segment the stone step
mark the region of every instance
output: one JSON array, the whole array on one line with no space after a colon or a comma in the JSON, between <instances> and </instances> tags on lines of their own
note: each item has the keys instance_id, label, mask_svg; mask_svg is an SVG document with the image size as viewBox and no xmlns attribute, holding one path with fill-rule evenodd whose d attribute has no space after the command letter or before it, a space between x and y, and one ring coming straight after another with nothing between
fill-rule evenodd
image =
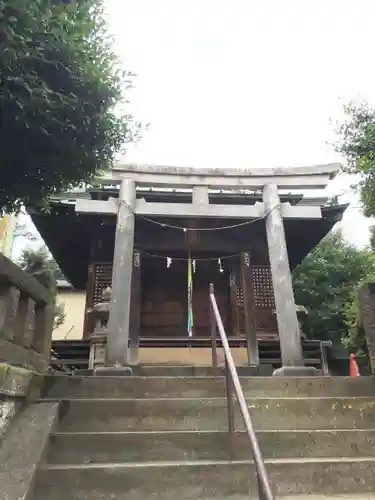
<instances>
[{"instance_id":1,"label":"stone step","mask_svg":"<svg viewBox=\"0 0 375 500\"><path fill-rule=\"evenodd\" d=\"M375 494L367 493L369 494L364 494L336 495L332 494L328 495L304 495L282 496L283 500L375 500ZM238 497L231 497L227 500L244 500L246 498L237 496ZM211 498L207 500L212 500Z\"/></svg>"},{"instance_id":2,"label":"stone step","mask_svg":"<svg viewBox=\"0 0 375 500\"><path fill-rule=\"evenodd\" d=\"M256 484L253 464L249 462L208 461L203 462L128 464L83 465L69 466L49 466L39 469L36 479L33 500L83 500L87 498L91 500L167 500L180 500L229 498L236 495L245 495L251 492L250 498L256 498ZM339 459L327 459L293 460L266 460L266 467L276 495L309 494L342 494L374 492L375 487L375 458Z\"/></svg>"},{"instance_id":3,"label":"stone step","mask_svg":"<svg viewBox=\"0 0 375 500\"><path fill-rule=\"evenodd\" d=\"M339 494L321 495L303 495L281 496L283 497L278 496L278 498L282 498L282 500L375 500L375 494L370 493L366 494L357 494L343 495ZM216 497L215 499L211 498L206 498L203 500L249 500L249 495L238 495L232 496L226 497ZM256 500L259 500L258 497L255 497Z\"/></svg>"},{"instance_id":4,"label":"stone step","mask_svg":"<svg viewBox=\"0 0 375 500\"><path fill-rule=\"evenodd\" d=\"M353 493L349 495L334 494L324 495L314 495L316 494L308 495L303 495L281 496L283 497L277 496L283 500L375 500L375 493L361 494L353 494ZM205 498L204 500L249 500L249 495L232 495L228 497ZM257 496L254 500L259 500Z\"/></svg>"},{"instance_id":5,"label":"stone step","mask_svg":"<svg viewBox=\"0 0 375 500\"><path fill-rule=\"evenodd\" d=\"M46 377L44 392L44 396L48 398L141 398L224 397L225 393L224 379L219 377L85 377L59 375ZM375 397L375 377L298 377L294 378L272 377L241 377L241 383L246 397L329 397L355 397L362 396Z\"/></svg>"},{"instance_id":6,"label":"stone step","mask_svg":"<svg viewBox=\"0 0 375 500\"><path fill-rule=\"evenodd\" d=\"M200 460L244 460L252 458L250 443L246 432L237 432L234 436L233 445L234 455L230 456L229 436L227 432L193 432L167 432L79 433L58 433L51 436L49 452L46 461L53 464L117 463L126 462L174 461L178 462ZM344 457L375 456L375 429L370 430L308 431L261 431L257 434L264 458L305 458Z\"/></svg>"},{"instance_id":7,"label":"stone step","mask_svg":"<svg viewBox=\"0 0 375 500\"><path fill-rule=\"evenodd\" d=\"M369 494L360 494L340 495L342 494L334 495L335 494L329 495L303 495L281 496L283 497L278 496L278 498L282 498L282 500L375 500L375 494L367 493ZM249 495L238 495L232 496L226 497L206 498L203 500L249 500ZM257 496L254 500L259 500Z\"/></svg>"},{"instance_id":8,"label":"stone step","mask_svg":"<svg viewBox=\"0 0 375 500\"><path fill-rule=\"evenodd\" d=\"M183 399L83 399L63 400L60 405L59 432L90 432L145 431L227 430L227 402L225 398L198 399L181 398ZM298 429L304 430L325 429L372 429L375 421L375 399L363 397L359 398L259 398L247 400L255 428L259 430ZM242 422L236 406L236 428L243 429Z\"/></svg>"},{"instance_id":9,"label":"stone step","mask_svg":"<svg viewBox=\"0 0 375 500\"><path fill-rule=\"evenodd\" d=\"M133 373L139 376L154 377L163 377L167 376L174 377L189 377L193 376L204 377L211 377L215 375L212 366L172 365L141 365ZM262 365L257 367L243 366L237 366L237 370L239 375L244 377L253 376L267 377L272 375L274 370L272 365ZM223 366L218 366L218 375L224 376L225 372Z\"/></svg>"}]
</instances>

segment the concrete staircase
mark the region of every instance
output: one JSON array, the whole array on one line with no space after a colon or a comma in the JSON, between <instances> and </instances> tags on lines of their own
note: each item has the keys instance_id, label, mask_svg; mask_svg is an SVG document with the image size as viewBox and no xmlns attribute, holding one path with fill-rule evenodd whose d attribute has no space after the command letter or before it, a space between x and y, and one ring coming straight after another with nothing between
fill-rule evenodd
<instances>
[{"instance_id":1,"label":"concrete staircase","mask_svg":"<svg viewBox=\"0 0 375 500\"><path fill-rule=\"evenodd\" d=\"M45 400L60 400L58 426L50 437L49 447L37 471L32 500L171 500L222 499L243 500L257 497L251 453L239 414L236 415L235 455L232 461L229 453L224 379L209 377L156 377L112 378L58 376L46 379ZM243 377L241 380L266 462L266 466L277 497L312 495L327 495L330 499L341 493L352 499L357 495L375 491L375 379L369 377L347 378L301 378ZM321 497L309 496L311 500Z\"/></svg>"}]
</instances>

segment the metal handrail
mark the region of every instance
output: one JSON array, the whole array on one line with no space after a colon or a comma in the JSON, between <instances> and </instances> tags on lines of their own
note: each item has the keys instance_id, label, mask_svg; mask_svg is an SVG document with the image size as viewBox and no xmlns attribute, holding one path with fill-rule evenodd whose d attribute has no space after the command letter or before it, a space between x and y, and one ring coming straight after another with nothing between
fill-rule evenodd
<instances>
[{"instance_id":1,"label":"metal handrail","mask_svg":"<svg viewBox=\"0 0 375 500\"><path fill-rule=\"evenodd\" d=\"M210 309L210 318L212 342L213 368L217 371L216 336L216 327L219 332L225 356L226 391L227 395L228 411L228 419L231 448L233 454L234 419L234 413L232 393L233 386L238 401L246 432L249 439L256 468L259 500L274 500L275 498L272 492L259 444L252 422L244 394L230 348L217 304L214 291L214 285L210 283L209 287Z\"/></svg>"}]
</instances>

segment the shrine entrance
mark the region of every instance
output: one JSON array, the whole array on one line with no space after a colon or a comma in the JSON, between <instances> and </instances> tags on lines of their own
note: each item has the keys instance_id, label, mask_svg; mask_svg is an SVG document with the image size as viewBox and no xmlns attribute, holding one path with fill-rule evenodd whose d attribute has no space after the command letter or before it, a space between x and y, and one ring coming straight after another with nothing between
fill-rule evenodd
<instances>
[{"instance_id":1,"label":"shrine entrance","mask_svg":"<svg viewBox=\"0 0 375 500\"><path fill-rule=\"evenodd\" d=\"M224 326L229 335L233 335L230 328L230 315L231 317L229 288L230 284L230 271L227 259L213 259L201 261L196 259L195 270L193 274L193 300L192 298L194 320L193 331L195 336L200 337L210 337L209 295L208 292L210 282L213 283L215 287L216 298Z\"/></svg>"},{"instance_id":2,"label":"shrine entrance","mask_svg":"<svg viewBox=\"0 0 375 500\"><path fill-rule=\"evenodd\" d=\"M188 337L188 259L181 254L173 256L168 259L150 255L142 254L141 295L141 315L140 336L157 338ZM230 305L230 275L229 262L225 259L220 260L215 258L205 259L204 254L200 253L200 256L192 256L191 262L192 270L192 281L193 337L210 337L209 314L209 297L208 293L209 283L214 283L219 307L226 329L229 325L231 316Z\"/></svg>"}]
</instances>

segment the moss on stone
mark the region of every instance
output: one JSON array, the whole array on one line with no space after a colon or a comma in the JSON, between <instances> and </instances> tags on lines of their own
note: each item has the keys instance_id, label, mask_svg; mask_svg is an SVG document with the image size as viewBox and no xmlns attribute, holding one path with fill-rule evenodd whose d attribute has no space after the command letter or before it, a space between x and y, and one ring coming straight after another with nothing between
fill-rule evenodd
<instances>
[{"instance_id":1,"label":"moss on stone","mask_svg":"<svg viewBox=\"0 0 375 500\"><path fill-rule=\"evenodd\" d=\"M43 381L43 376L34 371L21 367L13 366L6 363L0 363L0 395L15 397L33 398L38 396L42 387Z\"/></svg>"}]
</instances>

